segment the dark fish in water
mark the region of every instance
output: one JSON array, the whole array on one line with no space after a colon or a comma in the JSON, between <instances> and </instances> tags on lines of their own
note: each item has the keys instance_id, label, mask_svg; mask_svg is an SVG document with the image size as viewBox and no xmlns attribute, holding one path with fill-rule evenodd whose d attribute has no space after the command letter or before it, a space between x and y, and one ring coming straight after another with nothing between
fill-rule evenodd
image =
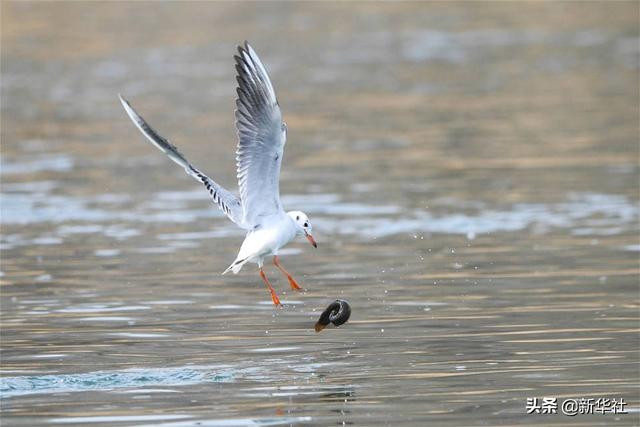
<instances>
[{"instance_id":1,"label":"dark fish in water","mask_svg":"<svg viewBox=\"0 0 640 427\"><path fill-rule=\"evenodd\" d=\"M348 321L351 313L351 309L349 303L343 300L337 300L332 303L323 311L315 325L315 331L319 332L331 323L338 327Z\"/></svg>"}]
</instances>

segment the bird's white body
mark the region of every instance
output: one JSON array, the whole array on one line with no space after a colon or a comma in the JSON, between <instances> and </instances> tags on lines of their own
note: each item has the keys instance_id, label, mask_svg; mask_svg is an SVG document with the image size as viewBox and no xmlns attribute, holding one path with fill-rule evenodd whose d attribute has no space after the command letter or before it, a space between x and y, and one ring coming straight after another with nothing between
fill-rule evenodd
<instances>
[{"instance_id":1,"label":"bird's white body","mask_svg":"<svg viewBox=\"0 0 640 427\"><path fill-rule=\"evenodd\" d=\"M298 233L296 224L290 215L284 214L282 215L275 215L268 217L263 220L262 225L253 230L248 231L235 260L225 272L232 271L235 275L239 272L245 263L250 262L257 263L259 267L263 266L265 257L278 255L279 249L283 247L295 238Z\"/></svg>"}]
</instances>

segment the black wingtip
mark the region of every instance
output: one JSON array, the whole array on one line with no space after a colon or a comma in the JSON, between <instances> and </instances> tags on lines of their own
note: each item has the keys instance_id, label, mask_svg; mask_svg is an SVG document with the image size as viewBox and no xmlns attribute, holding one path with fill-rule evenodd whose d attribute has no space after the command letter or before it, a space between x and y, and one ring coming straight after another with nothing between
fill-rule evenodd
<instances>
[{"instance_id":1,"label":"black wingtip","mask_svg":"<svg viewBox=\"0 0 640 427\"><path fill-rule=\"evenodd\" d=\"M246 40L244 40L243 44L237 46L237 50L242 58L243 54L249 54L251 47L248 41Z\"/></svg>"},{"instance_id":2,"label":"black wingtip","mask_svg":"<svg viewBox=\"0 0 640 427\"><path fill-rule=\"evenodd\" d=\"M126 99L119 93L118 92L118 97L123 108L128 112L129 110L133 111L137 116L137 114L127 99Z\"/></svg>"},{"instance_id":3,"label":"black wingtip","mask_svg":"<svg viewBox=\"0 0 640 427\"><path fill-rule=\"evenodd\" d=\"M245 40L245 45L241 45L243 44L237 46L237 50L240 57L244 56L243 55L248 53L248 49L245 47L246 43L246 41Z\"/></svg>"}]
</instances>

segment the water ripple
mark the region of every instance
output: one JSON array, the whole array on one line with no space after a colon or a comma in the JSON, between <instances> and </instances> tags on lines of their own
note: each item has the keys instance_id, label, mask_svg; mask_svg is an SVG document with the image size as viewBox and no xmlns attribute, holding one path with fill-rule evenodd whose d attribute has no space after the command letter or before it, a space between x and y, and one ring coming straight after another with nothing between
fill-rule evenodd
<instances>
[{"instance_id":1,"label":"water ripple","mask_svg":"<svg viewBox=\"0 0 640 427\"><path fill-rule=\"evenodd\" d=\"M167 423L163 423L162 426L167 427L241 427L262 426L260 427L283 425L298 425L302 423L306 423L311 421L312 417L307 416L291 417L284 416L282 417L255 418L214 419L206 420L195 420ZM158 424L141 425L140 427L154 427Z\"/></svg>"},{"instance_id":2,"label":"water ripple","mask_svg":"<svg viewBox=\"0 0 640 427\"><path fill-rule=\"evenodd\" d=\"M229 371L213 371L209 368L203 367L182 367L180 368L134 369L119 371L102 371L78 374L5 377L0 380L0 391L3 398L32 394L74 392L95 390L104 391L116 388L129 388L155 386L175 386L209 382L230 382L234 377Z\"/></svg>"},{"instance_id":3,"label":"water ripple","mask_svg":"<svg viewBox=\"0 0 640 427\"><path fill-rule=\"evenodd\" d=\"M335 194L288 196L288 200L294 201L312 215L317 228L325 232L372 237L382 237L396 234L425 232L430 233L463 234L470 238L482 233L520 231L533 226L536 233L544 234L551 228L568 228L575 235L615 235L627 232L634 225L639 212L638 205L624 195L585 193L569 193L565 202L551 204L537 203L517 203L500 210L480 202L450 200L440 201L439 207L447 210L438 216L425 209L408 209L393 205L378 205L342 201ZM73 197L55 196L37 193L3 193L2 220L3 224L25 224L50 222L86 221L92 224L61 225L56 232L58 236L38 236L53 244L59 244L70 235L98 233L117 240L127 239L140 234L139 230L121 225L103 226L97 223L119 220L137 222L170 222L181 223L220 216L216 210L184 207L172 210L166 207L157 210L153 204L135 207L128 211L88 207L88 200ZM212 231L196 232L161 233L156 237L161 240L193 240L223 237L236 234L237 230L230 226ZM2 237L2 245L6 248L33 243L17 235ZM177 247L162 247L138 248L139 252L174 252ZM161 192L156 195L162 200L167 193ZM192 192L187 192L186 200L191 200Z\"/></svg>"}]
</instances>

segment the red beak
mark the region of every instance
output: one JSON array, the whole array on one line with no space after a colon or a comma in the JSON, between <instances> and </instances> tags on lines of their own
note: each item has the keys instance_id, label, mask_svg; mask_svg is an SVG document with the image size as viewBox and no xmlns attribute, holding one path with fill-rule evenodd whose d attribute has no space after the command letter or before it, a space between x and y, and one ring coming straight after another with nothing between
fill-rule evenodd
<instances>
[{"instance_id":1,"label":"red beak","mask_svg":"<svg viewBox=\"0 0 640 427\"><path fill-rule=\"evenodd\" d=\"M314 248L317 248L317 244L315 240L311 234L307 233L305 233L305 236L307 239L311 244Z\"/></svg>"}]
</instances>

